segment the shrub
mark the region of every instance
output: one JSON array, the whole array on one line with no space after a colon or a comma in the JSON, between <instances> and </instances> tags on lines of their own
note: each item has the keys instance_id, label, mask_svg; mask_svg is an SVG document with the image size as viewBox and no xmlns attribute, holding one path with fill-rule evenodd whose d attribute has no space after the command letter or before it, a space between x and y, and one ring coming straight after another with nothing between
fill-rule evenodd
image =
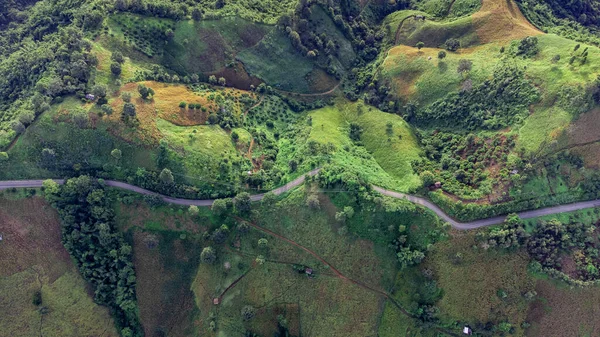
<instances>
[{"instance_id":1,"label":"shrub","mask_svg":"<svg viewBox=\"0 0 600 337\"><path fill-rule=\"evenodd\" d=\"M254 317L256 313L256 309L253 306L247 305L243 307L241 311L242 318L245 320L249 320L253 318Z\"/></svg>"},{"instance_id":2,"label":"shrub","mask_svg":"<svg viewBox=\"0 0 600 337\"><path fill-rule=\"evenodd\" d=\"M445 58L447 54L446 53L446 52L442 50L443 51L439 51L438 54L438 59L442 60L443 59Z\"/></svg>"},{"instance_id":3,"label":"shrub","mask_svg":"<svg viewBox=\"0 0 600 337\"><path fill-rule=\"evenodd\" d=\"M179 103L179 107L181 108L185 108L187 105L188 104L184 101L182 101Z\"/></svg>"},{"instance_id":4,"label":"shrub","mask_svg":"<svg viewBox=\"0 0 600 337\"><path fill-rule=\"evenodd\" d=\"M451 51L455 51L459 49L460 47L460 42L458 39L454 38L450 38L445 42L445 46L446 50Z\"/></svg>"},{"instance_id":5,"label":"shrub","mask_svg":"<svg viewBox=\"0 0 600 337\"><path fill-rule=\"evenodd\" d=\"M202 262L208 264L214 264L216 261L217 257L215 252L213 248L211 247L204 247L202 251L200 257Z\"/></svg>"}]
</instances>

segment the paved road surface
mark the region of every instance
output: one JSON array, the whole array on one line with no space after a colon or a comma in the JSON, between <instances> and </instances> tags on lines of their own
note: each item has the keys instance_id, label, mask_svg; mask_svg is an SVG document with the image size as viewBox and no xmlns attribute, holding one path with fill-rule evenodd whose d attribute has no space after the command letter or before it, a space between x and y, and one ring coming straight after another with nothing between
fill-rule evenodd
<instances>
[{"instance_id":1,"label":"paved road surface","mask_svg":"<svg viewBox=\"0 0 600 337\"><path fill-rule=\"evenodd\" d=\"M399 199L404 199L423 206L433 211L441 218L455 228L465 230L488 226L498 224L504 222L505 216L501 216L478 220L465 223L459 222L452 218L448 215L436 205L424 198L388 190L372 185L374 190L384 195ZM567 204L516 213L523 219L533 218L542 216L574 211L590 208L600 207L600 199ZM123 189L145 195L159 195L165 202L180 205L211 206L215 200L196 200L176 198L166 196L132 185L122 182L109 180L105 180L106 185L109 186ZM17 181L0 181L0 190L15 188L38 188L42 186L43 180L19 180ZM306 176L315 176L321 169L314 169L306 174L282 186L271 191L277 196L296 187L303 183ZM251 201L257 201L262 200L265 194L251 195ZM60 184L64 184L64 180L53 180Z\"/></svg>"}]
</instances>

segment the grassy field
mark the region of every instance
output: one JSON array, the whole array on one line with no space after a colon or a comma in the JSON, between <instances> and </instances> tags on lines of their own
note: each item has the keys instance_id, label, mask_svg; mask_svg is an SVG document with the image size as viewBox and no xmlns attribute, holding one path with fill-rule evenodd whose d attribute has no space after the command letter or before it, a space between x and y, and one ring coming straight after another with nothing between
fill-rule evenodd
<instances>
[{"instance_id":1,"label":"grassy field","mask_svg":"<svg viewBox=\"0 0 600 337\"><path fill-rule=\"evenodd\" d=\"M287 36L282 32L278 30L274 30L268 34L254 47L244 50L237 54L237 59L242 62L249 73L260 78L270 85L277 89L302 93L311 93L310 76L313 72L314 67L310 60L295 50Z\"/></svg>"},{"instance_id":2,"label":"grassy field","mask_svg":"<svg viewBox=\"0 0 600 337\"><path fill-rule=\"evenodd\" d=\"M360 161L353 161L352 158L360 155L351 151L341 151L346 147L352 148L353 144L348 135L351 122L360 125L363 131L361 141L364 145L364 149L370 153L383 172L376 167L367 167L363 168L375 174L369 176L373 183L386 185L402 191L405 191L420 184L420 179L412 172L411 161L418 159L421 153L418 142L408 124L397 115L388 114L371 107L365 106L362 102L352 103L338 101L336 105L327 107L311 112L312 122L309 139L324 144L331 143L338 148L333 159L342 163L356 167L360 165ZM387 132L387 123L392 125L391 133Z\"/></svg>"},{"instance_id":3,"label":"grassy field","mask_svg":"<svg viewBox=\"0 0 600 337\"><path fill-rule=\"evenodd\" d=\"M458 320L470 324L480 323L484 324L491 320L495 324L502 322L508 322L516 328L516 335L524 335L519 325L525 321L528 304L521 294L534 289L534 282L527 272L528 256L521 252L508 253L478 250L471 248L475 244L473 231L468 233L455 233L451 239L440 244L428 259L425 266L433 269L438 282L438 286L444 289L444 295L438 304L442 319ZM508 296L501 299L496 293L502 289ZM457 253L463 254L460 259L455 258Z\"/></svg>"},{"instance_id":4,"label":"grassy field","mask_svg":"<svg viewBox=\"0 0 600 337\"><path fill-rule=\"evenodd\" d=\"M69 96L61 104L53 105L51 111L44 113L18 140L13 148L8 151L10 157L9 161L1 164L3 168L0 173L3 179L54 177L59 176L65 170L71 170L77 165L83 170L93 168L97 169L106 164L118 164L124 167L134 169L140 167L153 168L152 150L123 140L126 134L117 133L113 125L98 119L96 115L91 114L88 126L84 128L77 127L73 121L73 116L80 114L87 114L86 111L93 108L91 104L85 104ZM46 164L41 163L41 153L44 148L54 149L56 155L55 160ZM127 161L117 162L109 153L116 148L120 149ZM119 172L114 172L117 177Z\"/></svg>"},{"instance_id":5,"label":"grassy field","mask_svg":"<svg viewBox=\"0 0 600 337\"><path fill-rule=\"evenodd\" d=\"M548 336L581 337L590 337L600 334L600 328L597 323L598 308L597 304L600 299L600 292L597 287L581 289L570 289L561 284L546 280L539 280L535 288L539 298L531 307L528 312L527 319L532 325L527 331L527 336L535 337Z\"/></svg>"},{"instance_id":6,"label":"grassy field","mask_svg":"<svg viewBox=\"0 0 600 337\"><path fill-rule=\"evenodd\" d=\"M287 320L291 334L307 336L320 336L375 335L377 331L377 321L383 302L380 295L336 276L335 272L311 255L286 241L272 235L254 229L242 236L232 233L233 245L219 248L218 259L214 267L201 264L192 287L202 318L201 330L207 331L210 320L216 322L218 336L233 336L248 329L261 335L273 335L277 326L277 314L283 315ZM335 213L338 209L326 194L318 194L322 207L316 210L305 207L305 188L299 188L286 196L275 205L261 208L256 223L315 252L342 273L375 289L386 289L393 279L395 272L395 261L393 252L388 247L355 236L351 230L346 234L340 234L339 225L334 219ZM293 270L291 264L301 264L311 267L317 276L311 279ZM245 304L256 307L256 316L248 321L242 321L240 311ZM268 242L266 249L256 245L260 238L266 238ZM267 258L264 264L257 264L254 260L259 254ZM212 303L214 298L220 298L220 303L217 307ZM230 270L222 268L225 263L232 265ZM234 287L224 292L227 287L235 283Z\"/></svg>"},{"instance_id":7,"label":"grassy field","mask_svg":"<svg viewBox=\"0 0 600 337\"><path fill-rule=\"evenodd\" d=\"M43 199L36 197L30 199L11 200L0 198L0 221L2 228L3 239L0 243L0 254L12 257L0 261L0 302L0 311L4 312L0 319L0 329L5 336L119 336L107 308L99 306L93 302L93 297L88 286L79 274L68 253L62 245L58 215ZM34 292L41 292L41 304L37 306L32 303Z\"/></svg>"}]
</instances>

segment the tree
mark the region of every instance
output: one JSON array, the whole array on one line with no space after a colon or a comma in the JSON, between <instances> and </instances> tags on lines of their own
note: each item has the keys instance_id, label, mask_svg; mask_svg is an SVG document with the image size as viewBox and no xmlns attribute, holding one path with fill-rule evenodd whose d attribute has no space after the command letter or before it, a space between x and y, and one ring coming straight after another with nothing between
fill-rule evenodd
<instances>
[{"instance_id":1,"label":"tree","mask_svg":"<svg viewBox=\"0 0 600 337\"><path fill-rule=\"evenodd\" d=\"M164 168L159 175L159 177L160 181L164 184L170 185L174 183L174 178L171 171L167 168Z\"/></svg>"},{"instance_id":2,"label":"tree","mask_svg":"<svg viewBox=\"0 0 600 337\"><path fill-rule=\"evenodd\" d=\"M174 38L175 34L173 30L169 28L165 32L165 36L166 36L168 40L172 40Z\"/></svg>"},{"instance_id":3,"label":"tree","mask_svg":"<svg viewBox=\"0 0 600 337\"><path fill-rule=\"evenodd\" d=\"M197 7L194 7L191 14L194 21L201 21L203 17L203 14L201 9Z\"/></svg>"},{"instance_id":4,"label":"tree","mask_svg":"<svg viewBox=\"0 0 600 337\"><path fill-rule=\"evenodd\" d=\"M111 56L111 60L114 62L121 64L124 63L125 60L122 53L119 51L114 51Z\"/></svg>"},{"instance_id":5,"label":"tree","mask_svg":"<svg viewBox=\"0 0 600 337\"><path fill-rule=\"evenodd\" d=\"M123 107L122 116L123 119L135 118L136 116L136 109L134 104L127 102L129 103L125 103Z\"/></svg>"},{"instance_id":6,"label":"tree","mask_svg":"<svg viewBox=\"0 0 600 337\"><path fill-rule=\"evenodd\" d=\"M423 183L424 188L425 187L428 187L434 184L435 182L435 178L434 174L429 171L426 170L420 173L420 177Z\"/></svg>"},{"instance_id":7,"label":"tree","mask_svg":"<svg viewBox=\"0 0 600 337\"><path fill-rule=\"evenodd\" d=\"M44 180L42 184L45 196L46 196L47 200L49 196L56 195L60 192L60 187L58 183L51 179L46 179L48 180Z\"/></svg>"},{"instance_id":8,"label":"tree","mask_svg":"<svg viewBox=\"0 0 600 337\"><path fill-rule=\"evenodd\" d=\"M252 306L251 305L247 305L243 307L241 311L242 318L245 320L249 320L253 318L254 317L256 313L256 309Z\"/></svg>"},{"instance_id":9,"label":"tree","mask_svg":"<svg viewBox=\"0 0 600 337\"><path fill-rule=\"evenodd\" d=\"M103 104L101 107L102 112L107 115L112 115L113 111L113 109L110 105L106 104Z\"/></svg>"},{"instance_id":10,"label":"tree","mask_svg":"<svg viewBox=\"0 0 600 337\"><path fill-rule=\"evenodd\" d=\"M215 84L217 83L217 79L215 75L210 75L208 80L210 84L211 82L211 84Z\"/></svg>"},{"instance_id":11,"label":"tree","mask_svg":"<svg viewBox=\"0 0 600 337\"><path fill-rule=\"evenodd\" d=\"M185 101L182 101L179 103L179 107L183 109L184 108L188 105L187 104Z\"/></svg>"},{"instance_id":12,"label":"tree","mask_svg":"<svg viewBox=\"0 0 600 337\"><path fill-rule=\"evenodd\" d=\"M350 126L349 135L350 139L354 140L355 141L360 141L362 132L362 128L358 124L354 123L351 123Z\"/></svg>"},{"instance_id":13,"label":"tree","mask_svg":"<svg viewBox=\"0 0 600 337\"><path fill-rule=\"evenodd\" d=\"M403 247L398 251L397 256L398 260L402 268L413 265L419 264L425 257L424 253L418 250L412 250L408 247Z\"/></svg>"},{"instance_id":14,"label":"tree","mask_svg":"<svg viewBox=\"0 0 600 337\"><path fill-rule=\"evenodd\" d=\"M199 210L198 206L192 205L190 205L188 210L189 214L193 217L197 216L199 214Z\"/></svg>"},{"instance_id":15,"label":"tree","mask_svg":"<svg viewBox=\"0 0 600 337\"><path fill-rule=\"evenodd\" d=\"M115 76L119 77L122 72L122 69L121 64L116 62L112 62L110 66L111 73Z\"/></svg>"},{"instance_id":16,"label":"tree","mask_svg":"<svg viewBox=\"0 0 600 337\"><path fill-rule=\"evenodd\" d=\"M52 166L52 165L56 164L56 154L54 150L50 148L44 148L41 153L41 162L43 166L48 167Z\"/></svg>"},{"instance_id":17,"label":"tree","mask_svg":"<svg viewBox=\"0 0 600 337\"><path fill-rule=\"evenodd\" d=\"M246 192L243 192L239 193L234 197L233 202L236 211L240 214L246 214L250 212L251 208L251 201L250 194Z\"/></svg>"},{"instance_id":18,"label":"tree","mask_svg":"<svg viewBox=\"0 0 600 337\"><path fill-rule=\"evenodd\" d=\"M213 203L211 209L214 214L218 216L222 216L226 214L230 208L231 200L232 199L216 199Z\"/></svg>"},{"instance_id":19,"label":"tree","mask_svg":"<svg viewBox=\"0 0 600 337\"><path fill-rule=\"evenodd\" d=\"M459 49L460 47L460 42L459 40L454 38L449 38L445 43L445 48L449 51L455 51Z\"/></svg>"},{"instance_id":20,"label":"tree","mask_svg":"<svg viewBox=\"0 0 600 337\"><path fill-rule=\"evenodd\" d=\"M131 97L132 99L131 93L127 92L123 92L121 95L122 100L127 103L131 102Z\"/></svg>"},{"instance_id":21,"label":"tree","mask_svg":"<svg viewBox=\"0 0 600 337\"><path fill-rule=\"evenodd\" d=\"M420 41L420 43L419 41L416 45L416 48L420 51L424 46L425 44L424 43Z\"/></svg>"},{"instance_id":22,"label":"tree","mask_svg":"<svg viewBox=\"0 0 600 337\"><path fill-rule=\"evenodd\" d=\"M107 89L106 85L101 84L97 84L92 87L91 92L93 95L99 98L98 102L102 101L100 100L106 97L107 93ZM101 103L102 104L106 102Z\"/></svg>"},{"instance_id":23,"label":"tree","mask_svg":"<svg viewBox=\"0 0 600 337\"><path fill-rule=\"evenodd\" d=\"M231 140L232 138L233 142L237 143L239 139L239 135L236 131L232 131L231 136Z\"/></svg>"},{"instance_id":24,"label":"tree","mask_svg":"<svg viewBox=\"0 0 600 337\"><path fill-rule=\"evenodd\" d=\"M438 55L438 59L443 60L446 56L447 55L445 51L441 50L443 51L439 51Z\"/></svg>"},{"instance_id":25,"label":"tree","mask_svg":"<svg viewBox=\"0 0 600 337\"><path fill-rule=\"evenodd\" d=\"M16 120L12 122L11 127L13 131L15 131L16 134L20 134L24 132L25 130L25 126L20 121L16 121Z\"/></svg>"},{"instance_id":26,"label":"tree","mask_svg":"<svg viewBox=\"0 0 600 337\"><path fill-rule=\"evenodd\" d=\"M199 76L196 74L192 74L190 77L191 82L193 83L197 83L199 80Z\"/></svg>"},{"instance_id":27,"label":"tree","mask_svg":"<svg viewBox=\"0 0 600 337\"><path fill-rule=\"evenodd\" d=\"M5 162L9 160L9 154L8 156L7 152L0 152L0 162Z\"/></svg>"},{"instance_id":28,"label":"tree","mask_svg":"<svg viewBox=\"0 0 600 337\"><path fill-rule=\"evenodd\" d=\"M310 194L306 199L306 205L311 208L314 209L319 209L320 207L320 202L318 196L315 194Z\"/></svg>"},{"instance_id":29,"label":"tree","mask_svg":"<svg viewBox=\"0 0 600 337\"><path fill-rule=\"evenodd\" d=\"M297 161L292 159L292 160L289 161L288 164L289 169L292 173L296 171L298 166L298 162Z\"/></svg>"},{"instance_id":30,"label":"tree","mask_svg":"<svg viewBox=\"0 0 600 337\"><path fill-rule=\"evenodd\" d=\"M461 74L471 71L472 67L472 61L470 60L464 59L460 59L459 62L457 69L457 72Z\"/></svg>"},{"instance_id":31,"label":"tree","mask_svg":"<svg viewBox=\"0 0 600 337\"><path fill-rule=\"evenodd\" d=\"M154 95L154 90L151 88L149 88L143 84L139 84L138 87L138 91L140 95L143 99L147 99L150 96Z\"/></svg>"},{"instance_id":32,"label":"tree","mask_svg":"<svg viewBox=\"0 0 600 337\"><path fill-rule=\"evenodd\" d=\"M111 151L111 155L114 159L119 160L121 159L122 155L122 153L120 149L114 149Z\"/></svg>"},{"instance_id":33,"label":"tree","mask_svg":"<svg viewBox=\"0 0 600 337\"><path fill-rule=\"evenodd\" d=\"M204 248L203 249L200 256L202 262L208 264L214 264L216 261L217 257L215 252L213 248L209 246Z\"/></svg>"},{"instance_id":34,"label":"tree","mask_svg":"<svg viewBox=\"0 0 600 337\"><path fill-rule=\"evenodd\" d=\"M266 248L268 244L268 240L265 238L260 238L258 241L258 245L259 247L264 249L265 248Z\"/></svg>"},{"instance_id":35,"label":"tree","mask_svg":"<svg viewBox=\"0 0 600 337\"><path fill-rule=\"evenodd\" d=\"M35 117L36 116L32 113L28 112L23 114L22 113L19 117L19 120L22 124L26 126L30 125L33 121Z\"/></svg>"},{"instance_id":36,"label":"tree","mask_svg":"<svg viewBox=\"0 0 600 337\"><path fill-rule=\"evenodd\" d=\"M226 79L224 77L220 77L218 80L218 84L221 86L225 86L226 84Z\"/></svg>"}]
</instances>

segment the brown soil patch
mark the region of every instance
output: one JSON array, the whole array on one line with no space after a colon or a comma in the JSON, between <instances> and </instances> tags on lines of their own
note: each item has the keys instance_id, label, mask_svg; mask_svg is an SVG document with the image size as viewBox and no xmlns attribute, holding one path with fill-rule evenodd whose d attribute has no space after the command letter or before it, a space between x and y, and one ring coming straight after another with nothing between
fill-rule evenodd
<instances>
[{"instance_id":1,"label":"brown soil patch","mask_svg":"<svg viewBox=\"0 0 600 337\"><path fill-rule=\"evenodd\" d=\"M310 92L319 93L326 92L335 87L339 83L336 79L328 74L322 69L318 68L314 68L307 76L307 84L308 82Z\"/></svg>"},{"instance_id":2,"label":"brown soil patch","mask_svg":"<svg viewBox=\"0 0 600 337\"><path fill-rule=\"evenodd\" d=\"M575 145L579 145L597 141L600 140L600 133L597 131L600 130L600 108L596 108L584 114L583 114L568 128L567 133L569 139L568 143L570 146Z\"/></svg>"},{"instance_id":3,"label":"brown soil patch","mask_svg":"<svg viewBox=\"0 0 600 337\"><path fill-rule=\"evenodd\" d=\"M539 299L543 297L544 301L536 301L530 308L527 317L527 321L531 323L532 327L527 331L527 335L533 337L565 337L600 336L600 322L597 318L600 313L600 292L598 287L569 289L565 287L560 287L547 280L539 280L536 285L536 290Z\"/></svg>"},{"instance_id":4,"label":"brown soil patch","mask_svg":"<svg viewBox=\"0 0 600 337\"><path fill-rule=\"evenodd\" d=\"M50 284L72 267L72 262L70 256L62 244L60 227L58 215L44 199L39 197L19 200L12 200L0 199L0 233L4 237L0 244L0 256L9 257L0 259L0 276L8 276L25 270L33 266L40 266L48 277Z\"/></svg>"},{"instance_id":5,"label":"brown soil patch","mask_svg":"<svg viewBox=\"0 0 600 337\"><path fill-rule=\"evenodd\" d=\"M181 282L179 273L175 272L165 263L165 259L158 247L149 248L146 242L147 236L153 234L138 232L134 233L134 261L136 269L137 283L136 291L140 312L140 317L146 336L189 336L192 328L192 315L195 309L194 296L188 284ZM186 252L184 248L175 241L172 247L174 256L185 263L187 258L182 259ZM158 241L163 239L158 235Z\"/></svg>"},{"instance_id":6,"label":"brown soil patch","mask_svg":"<svg viewBox=\"0 0 600 337\"><path fill-rule=\"evenodd\" d=\"M516 3L512 0L483 0L481 8L478 12L472 15L474 25L479 39L483 44L498 41L504 41L518 39L527 36L532 36L544 34L530 23L521 12Z\"/></svg>"},{"instance_id":7,"label":"brown soil patch","mask_svg":"<svg viewBox=\"0 0 600 337\"><path fill-rule=\"evenodd\" d=\"M217 77L222 77L226 79L227 84L233 87L245 90L250 90L252 85L256 87L262 83L263 81L256 77L249 74L246 70L244 66L241 62L236 62L233 67L225 67L216 71L205 73L207 76L214 75Z\"/></svg>"},{"instance_id":8,"label":"brown soil patch","mask_svg":"<svg viewBox=\"0 0 600 337\"><path fill-rule=\"evenodd\" d=\"M587 145L573 149L572 151L582 157L584 161L584 165L587 167L596 169L600 168L600 155L598 155L600 152L600 143L594 143Z\"/></svg>"}]
</instances>

